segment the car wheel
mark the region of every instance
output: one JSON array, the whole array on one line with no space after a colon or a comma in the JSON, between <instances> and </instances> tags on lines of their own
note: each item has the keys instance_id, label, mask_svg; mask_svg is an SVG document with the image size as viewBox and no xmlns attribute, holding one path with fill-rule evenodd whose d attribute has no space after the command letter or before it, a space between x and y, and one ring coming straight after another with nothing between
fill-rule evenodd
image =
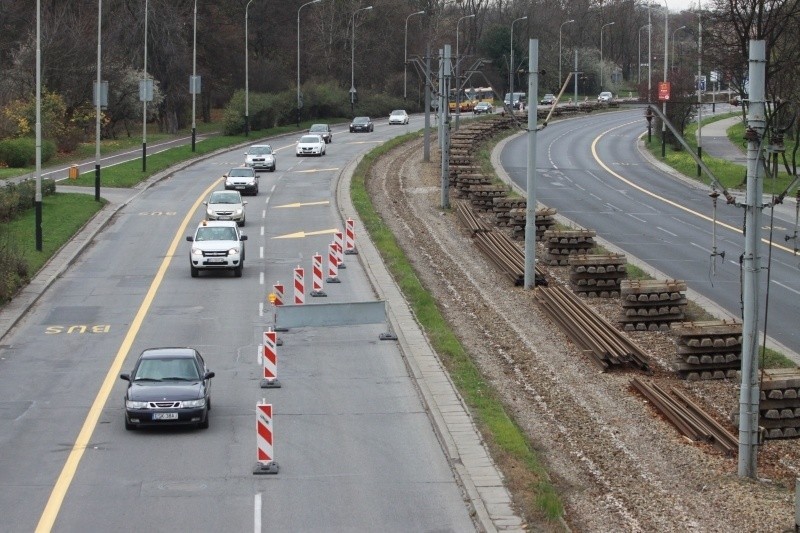
<instances>
[{"instance_id":1,"label":"car wheel","mask_svg":"<svg viewBox=\"0 0 800 533\"><path fill-rule=\"evenodd\" d=\"M234 276L238 278L241 278L243 273L243 265L238 265L240 266L234 267Z\"/></svg>"},{"instance_id":2,"label":"car wheel","mask_svg":"<svg viewBox=\"0 0 800 533\"><path fill-rule=\"evenodd\" d=\"M211 398L209 397L207 400L207 411L210 411L212 408Z\"/></svg>"},{"instance_id":3,"label":"car wheel","mask_svg":"<svg viewBox=\"0 0 800 533\"><path fill-rule=\"evenodd\" d=\"M237 222L237 226L240 227L244 227L245 225L245 221L244 219L241 221Z\"/></svg>"},{"instance_id":4,"label":"car wheel","mask_svg":"<svg viewBox=\"0 0 800 533\"><path fill-rule=\"evenodd\" d=\"M209 427L209 417L207 412L205 418L202 422L198 423L198 428L201 429L208 429Z\"/></svg>"},{"instance_id":5,"label":"car wheel","mask_svg":"<svg viewBox=\"0 0 800 533\"><path fill-rule=\"evenodd\" d=\"M128 421L127 416L124 419L124 426L126 430L131 431L136 429L136 425L132 424Z\"/></svg>"},{"instance_id":6,"label":"car wheel","mask_svg":"<svg viewBox=\"0 0 800 533\"><path fill-rule=\"evenodd\" d=\"M195 278L199 276L199 269L195 268L195 267L190 265L190 267L191 277Z\"/></svg>"}]
</instances>

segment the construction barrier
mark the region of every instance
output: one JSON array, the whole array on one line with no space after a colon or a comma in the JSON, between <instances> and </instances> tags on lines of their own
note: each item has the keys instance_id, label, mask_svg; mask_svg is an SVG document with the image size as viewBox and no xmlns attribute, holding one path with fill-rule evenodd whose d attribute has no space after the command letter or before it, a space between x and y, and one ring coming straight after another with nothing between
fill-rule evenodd
<instances>
[{"instance_id":1,"label":"construction barrier","mask_svg":"<svg viewBox=\"0 0 800 533\"><path fill-rule=\"evenodd\" d=\"M273 413L272 404L268 404L263 400L257 404L256 413L257 445L257 462L252 474L277 474L279 469L277 462L273 460L274 456L273 443L273 422L272 424Z\"/></svg>"},{"instance_id":2,"label":"construction barrier","mask_svg":"<svg viewBox=\"0 0 800 533\"><path fill-rule=\"evenodd\" d=\"M261 388L280 388L281 385L277 378L277 333L271 329L263 333L263 343L261 347L262 379L260 385Z\"/></svg>"},{"instance_id":3,"label":"construction barrier","mask_svg":"<svg viewBox=\"0 0 800 533\"><path fill-rule=\"evenodd\" d=\"M352 219L348 218L346 221L345 238L345 247L344 254L349 255L357 255L358 252L355 246L355 223Z\"/></svg>"},{"instance_id":4,"label":"construction barrier","mask_svg":"<svg viewBox=\"0 0 800 533\"><path fill-rule=\"evenodd\" d=\"M278 306L283 305L284 297L284 286L278 281L273 286L273 291L275 295L275 300L272 305Z\"/></svg>"},{"instance_id":5,"label":"construction barrier","mask_svg":"<svg viewBox=\"0 0 800 533\"><path fill-rule=\"evenodd\" d=\"M337 249L337 253L338 269L346 269L346 265L344 263L343 244L343 235L340 230L336 230L334 234L334 241L336 244Z\"/></svg>"},{"instance_id":6,"label":"construction barrier","mask_svg":"<svg viewBox=\"0 0 800 533\"><path fill-rule=\"evenodd\" d=\"M340 280L338 278L338 262L335 242L331 242L329 246L328 261L328 275L326 279L327 283L340 283Z\"/></svg>"},{"instance_id":7,"label":"construction barrier","mask_svg":"<svg viewBox=\"0 0 800 533\"><path fill-rule=\"evenodd\" d=\"M324 292L323 281L322 256L317 252L312 258L312 291L310 293L312 297L325 297L328 295Z\"/></svg>"},{"instance_id":8,"label":"construction barrier","mask_svg":"<svg viewBox=\"0 0 800 533\"><path fill-rule=\"evenodd\" d=\"M301 305L305 303L304 282L304 269L298 265L294 270L294 305Z\"/></svg>"}]
</instances>

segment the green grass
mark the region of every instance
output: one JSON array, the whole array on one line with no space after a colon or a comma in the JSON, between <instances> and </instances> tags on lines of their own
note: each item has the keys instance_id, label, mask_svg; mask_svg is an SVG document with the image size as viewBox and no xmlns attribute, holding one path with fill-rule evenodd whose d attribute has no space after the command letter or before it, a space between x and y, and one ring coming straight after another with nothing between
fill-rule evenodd
<instances>
[{"instance_id":1,"label":"green grass","mask_svg":"<svg viewBox=\"0 0 800 533\"><path fill-rule=\"evenodd\" d=\"M351 198L366 228L390 271L406 297L416 317L424 329L434 348L441 357L458 389L475 416L491 446L500 451L504 464L510 468L521 468L526 470L527 489L535 500L533 507L550 520L558 520L563 514L563 505L555 489L549 481L544 467L521 430L506 412L495 390L482 376L442 314L432 294L423 286L390 230L372 206L366 188L365 180L371 166L376 159L393 148L419 136L415 133L393 139L367 154L356 169L352 180Z\"/></svg>"}]
</instances>

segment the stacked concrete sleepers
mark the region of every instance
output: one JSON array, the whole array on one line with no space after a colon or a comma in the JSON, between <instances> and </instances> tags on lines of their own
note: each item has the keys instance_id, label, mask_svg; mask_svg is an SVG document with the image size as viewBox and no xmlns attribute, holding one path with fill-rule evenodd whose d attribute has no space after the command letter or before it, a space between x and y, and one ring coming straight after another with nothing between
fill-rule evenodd
<instances>
[{"instance_id":1,"label":"stacked concrete sleepers","mask_svg":"<svg viewBox=\"0 0 800 533\"><path fill-rule=\"evenodd\" d=\"M620 323L625 331L669 331L671 323L683 321L685 317L684 312L687 302L685 295L687 287L685 282L680 280L622 280L620 284L620 291L622 311Z\"/></svg>"},{"instance_id":2,"label":"stacked concrete sleepers","mask_svg":"<svg viewBox=\"0 0 800 533\"><path fill-rule=\"evenodd\" d=\"M800 437L800 369L796 368L782 369L764 369L762 375L759 412L759 425L763 430L764 437L768 439L793 438ZM732 420L735 425L739 424L738 406L732 416Z\"/></svg>"},{"instance_id":3,"label":"stacked concrete sleepers","mask_svg":"<svg viewBox=\"0 0 800 533\"><path fill-rule=\"evenodd\" d=\"M675 339L677 353L673 366L680 376L688 380L699 380L735 378L741 367L742 335L742 324L729 320L714 320L712 321L680 322L671 324L670 331Z\"/></svg>"},{"instance_id":4,"label":"stacked concrete sleepers","mask_svg":"<svg viewBox=\"0 0 800 533\"><path fill-rule=\"evenodd\" d=\"M570 283L572 291L577 294L588 297L615 298L620 296L620 282L627 277L626 257L622 254L582 254L569 256L570 276Z\"/></svg>"},{"instance_id":5,"label":"stacked concrete sleepers","mask_svg":"<svg viewBox=\"0 0 800 533\"><path fill-rule=\"evenodd\" d=\"M589 253L594 248L595 244L594 238L597 233L593 230L555 230L549 229L544 232L542 241L545 249L545 255L544 260L546 264L553 266L564 266L568 265L569 257L575 255L584 255Z\"/></svg>"}]
</instances>

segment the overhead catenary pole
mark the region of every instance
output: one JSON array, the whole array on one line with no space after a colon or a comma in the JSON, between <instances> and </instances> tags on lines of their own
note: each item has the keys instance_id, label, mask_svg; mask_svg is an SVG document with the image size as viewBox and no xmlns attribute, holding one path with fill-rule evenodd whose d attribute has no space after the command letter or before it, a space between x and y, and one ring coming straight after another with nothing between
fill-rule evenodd
<instances>
[{"instance_id":1,"label":"overhead catenary pole","mask_svg":"<svg viewBox=\"0 0 800 533\"><path fill-rule=\"evenodd\" d=\"M669 12L666 0L664 0L665 6L664 33L664 56L663 79L665 85L668 80L668 41L669 37L668 26L668 18ZM663 159L666 155L666 124L665 120L662 120L662 148L661 153ZM662 112L665 118L667 116L667 102L665 99L662 103Z\"/></svg>"},{"instance_id":2,"label":"overhead catenary pole","mask_svg":"<svg viewBox=\"0 0 800 533\"><path fill-rule=\"evenodd\" d=\"M762 275L760 244L763 197L764 163L762 154L759 149L766 127L765 98L765 67L766 63L765 40L750 40L749 79L748 131L755 132L747 137L747 182L745 204L745 251L743 257L743 309L741 383L739 407L740 416L739 437L738 476L756 479L759 405L760 398L758 368L758 355L759 339L758 328L760 291Z\"/></svg>"},{"instance_id":3,"label":"overhead catenary pole","mask_svg":"<svg viewBox=\"0 0 800 533\"><path fill-rule=\"evenodd\" d=\"M536 138L537 114L534 107L528 112L527 133L528 146L526 184L526 211L525 240L524 288L529 289L534 288L535 284L536 242L536 226L535 222L536 204L536 194L535 190L536 178ZM529 39L529 60L528 91L530 102L538 102L538 39Z\"/></svg>"},{"instance_id":4,"label":"overhead catenary pole","mask_svg":"<svg viewBox=\"0 0 800 533\"><path fill-rule=\"evenodd\" d=\"M425 67L425 76L424 99L425 112L424 117L423 150L423 160L426 162L430 162L430 128L431 88L432 79L431 78L431 53L430 42L429 40L426 46Z\"/></svg>"},{"instance_id":5,"label":"overhead catenary pole","mask_svg":"<svg viewBox=\"0 0 800 533\"><path fill-rule=\"evenodd\" d=\"M648 2L648 49L648 86L647 103L652 102L652 31L651 10L652 2ZM648 145L652 139L652 128L651 121L648 120Z\"/></svg>"},{"instance_id":6,"label":"overhead catenary pole","mask_svg":"<svg viewBox=\"0 0 800 533\"><path fill-rule=\"evenodd\" d=\"M147 130L146 126L147 122L147 97L148 93L147 89L148 85L147 68L147 46L148 24L148 0L145 0L144 34L144 48L143 71L143 76L144 80L143 85L143 96L142 100L143 104L142 145L142 172L146 172L146 144Z\"/></svg>"},{"instance_id":7,"label":"overhead catenary pole","mask_svg":"<svg viewBox=\"0 0 800 533\"><path fill-rule=\"evenodd\" d=\"M101 50L102 6L102 0L98 0L98 18L97 41L97 62L96 85L96 95L95 110L96 114L95 121L95 181L95 201L100 201L101 153L100 149L101 131L101 108L102 92L101 69Z\"/></svg>"},{"instance_id":8,"label":"overhead catenary pole","mask_svg":"<svg viewBox=\"0 0 800 533\"><path fill-rule=\"evenodd\" d=\"M35 135L35 180L36 184L35 197L35 245L37 251L42 251L43 247L42 226L42 193L41 162L42 154L41 108L41 0L37 0L36 7L36 83L35 96L36 100Z\"/></svg>"},{"instance_id":9,"label":"overhead catenary pole","mask_svg":"<svg viewBox=\"0 0 800 533\"><path fill-rule=\"evenodd\" d=\"M702 73L702 27L701 4L700 0L698 0L698 56L697 63L698 67L697 80L697 96L698 100L697 123L697 133L696 137L698 158L702 159L702 108L703 98L702 93L703 86L701 85ZM697 177L701 177L701 168L699 164L697 166Z\"/></svg>"},{"instance_id":10,"label":"overhead catenary pole","mask_svg":"<svg viewBox=\"0 0 800 533\"><path fill-rule=\"evenodd\" d=\"M449 115L448 102L449 84L452 70L451 63L451 48L449 44L445 44L441 61L441 70L440 87L441 101L440 105L441 159L441 208L446 209L450 208L449 195Z\"/></svg>"},{"instance_id":11,"label":"overhead catenary pole","mask_svg":"<svg viewBox=\"0 0 800 533\"><path fill-rule=\"evenodd\" d=\"M191 151L196 152L196 103L197 85L196 64L197 52L196 54L197 44L197 0L194 0L194 12L193 31L192 78L190 86L192 97L192 121L191 144Z\"/></svg>"},{"instance_id":12,"label":"overhead catenary pole","mask_svg":"<svg viewBox=\"0 0 800 533\"><path fill-rule=\"evenodd\" d=\"M573 76L574 96L574 103L577 107L578 103L578 78L579 74L578 69L578 52L577 48L574 52L574 72Z\"/></svg>"}]
</instances>

